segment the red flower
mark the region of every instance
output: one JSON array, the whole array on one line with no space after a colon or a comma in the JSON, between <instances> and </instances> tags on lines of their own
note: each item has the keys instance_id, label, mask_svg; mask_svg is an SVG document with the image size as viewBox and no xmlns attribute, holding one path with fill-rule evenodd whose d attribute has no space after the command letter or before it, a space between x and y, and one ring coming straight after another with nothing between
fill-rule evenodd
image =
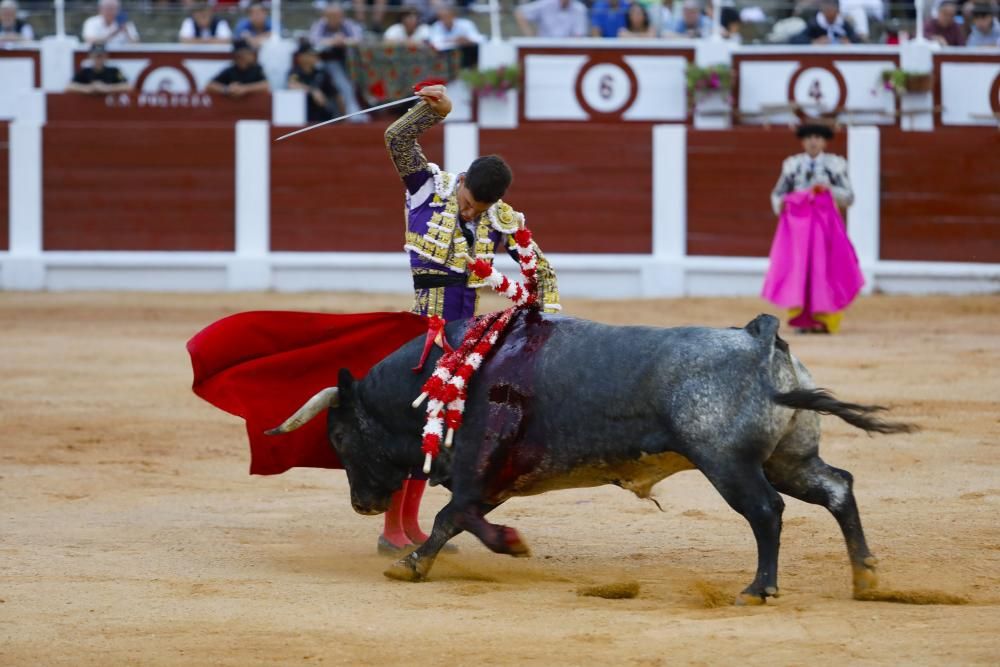
<instances>
[{"instance_id":1,"label":"red flower","mask_svg":"<svg viewBox=\"0 0 1000 667\"><path fill-rule=\"evenodd\" d=\"M377 100L381 100L385 98L386 92L384 83L381 79L372 83L369 87L369 94Z\"/></svg>"},{"instance_id":2,"label":"red flower","mask_svg":"<svg viewBox=\"0 0 1000 667\"><path fill-rule=\"evenodd\" d=\"M475 273L475 275L481 279L486 279L492 274L492 266L486 261L482 259L477 259L469 264L469 268Z\"/></svg>"},{"instance_id":3,"label":"red flower","mask_svg":"<svg viewBox=\"0 0 1000 667\"><path fill-rule=\"evenodd\" d=\"M523 248L529 247L532 239L531 232L526 228L521 228L514 233L514 238L517 245ZM525 261L524 257L521 261Z\"/></svg>"}]
</instances>

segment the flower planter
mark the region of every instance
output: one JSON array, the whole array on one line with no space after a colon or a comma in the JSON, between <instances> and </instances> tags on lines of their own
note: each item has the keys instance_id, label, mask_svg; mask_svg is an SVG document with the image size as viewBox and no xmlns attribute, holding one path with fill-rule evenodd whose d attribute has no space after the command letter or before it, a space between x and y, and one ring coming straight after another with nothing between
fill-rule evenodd
<instances>
[{"instance_id":1,"label":"flower planter","mask_svg":"<svg viewBox=\"0 0 1000 667\"><path fill-rule=\"evenodd\" d=\"M934 83L933 76L929 74L908 74L906 79L905 88L907 93L927 93L932 91Z\"/></svg>"}]
</instances>

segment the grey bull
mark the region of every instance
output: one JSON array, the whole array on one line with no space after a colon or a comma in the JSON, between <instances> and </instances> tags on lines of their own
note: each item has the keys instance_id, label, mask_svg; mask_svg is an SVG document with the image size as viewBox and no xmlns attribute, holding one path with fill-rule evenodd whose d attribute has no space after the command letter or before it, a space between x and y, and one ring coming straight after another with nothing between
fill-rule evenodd
<instances>
[{"instance_id":1,"label":"grey bull","mask_svg":"<svg viewBox=\"0 0 1000 667\"><path fill-rule=\"evenodd\" d=\"M784 504L780 493L828 508L845 536L856 595L876 586L875 561L867 545L854 495L852 474L827 464L819 457L820 413L833 414L868 432L893 433L912 431L912 425L883 421L873 414L884 408L842 402L815 386L811 376L778 335L778 319L763 314L741 329L664 328L613 326L562 316L544 315L532 310L520 312L471 382L464 422L451 449L444 449L433 465L430 481L450 488L453 497L437 515L428 541L386 570L386 576L411 581L425 580L440 549L455 535L468 530L495 552L524 557L530 553L515 529L490 523L485 515L508 499L562 489L614 484L647 499L654 484L679 471L701 470L730 506L750 523L757 544L758 560L755 578L736 601L757 604L778 593L777 565ZM321 391L271 434L291 431L326 409L330 439L348 475L354 510L364 514L382 513L406 476L421 466L420 438L425 412L411 407L437 356L419 376L410 370L420 355L422 340L413 340L379 363L360 381L341 371L337 386ZM452 342L460 341L469 321L451 323L445 331Z\"/></svg>"}]
</instances>

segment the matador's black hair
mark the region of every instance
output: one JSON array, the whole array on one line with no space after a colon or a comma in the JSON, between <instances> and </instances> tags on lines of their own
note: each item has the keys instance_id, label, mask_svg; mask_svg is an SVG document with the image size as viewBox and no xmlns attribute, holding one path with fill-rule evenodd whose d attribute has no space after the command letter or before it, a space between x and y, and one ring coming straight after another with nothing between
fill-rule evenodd
<instances>
[{"instance_id":1,"label":"matador's black hair","mask_svg":"<svg viewBox=\"0 0 1000 667\"><path fill-rule=\"evenodd\" d=\"M465 184L476 201L486 204L492 204L502 198L512 181L512 173L509 167L502 158L496 155L487 155L474 160L467 171L465 177Z\"/></svg>"}]
</instances>

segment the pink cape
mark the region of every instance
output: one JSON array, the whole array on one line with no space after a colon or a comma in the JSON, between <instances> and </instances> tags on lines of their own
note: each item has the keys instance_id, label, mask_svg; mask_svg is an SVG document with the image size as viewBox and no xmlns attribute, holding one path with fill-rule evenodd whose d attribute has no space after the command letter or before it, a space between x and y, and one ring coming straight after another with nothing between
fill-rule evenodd
<instances>
[{"instance_id":1,"label":"pink cape","mask_svg":"<svg viewBox=\"0 0 1000 667\"><path fill-rule=\"evenodd\" d=\"M355 378L363 377L370 368L404 344L427 331L427 319L411 313L324 314L320 313L259 311L236 314L213 323L194 336L187 344L194 372L193 390L199 396L222 410L244 418L251 448L251 474L277 474L294 467L342 468L328 438L326 419L317 417L294 432L279 436L265 436L264 431L281 423L319 390L337 384L339 368L348 368Z\"/></svg>"},{"instance_id":2,"label":"pink cape","mask_svg":"<svg viewBox=\"0 0 1000 667\"><path fill-rule=\"evenodd\" d=\"M833 314L845 309L857 295L864 281L855 252L847 236L845 226L829 191L814 194L809 191L798 191L787 195L770 252L770 264L762 291L762 297L783 308L802 310L802 314L791 323L808 327L814 313Z\"/></svg>"}]
</instances>

